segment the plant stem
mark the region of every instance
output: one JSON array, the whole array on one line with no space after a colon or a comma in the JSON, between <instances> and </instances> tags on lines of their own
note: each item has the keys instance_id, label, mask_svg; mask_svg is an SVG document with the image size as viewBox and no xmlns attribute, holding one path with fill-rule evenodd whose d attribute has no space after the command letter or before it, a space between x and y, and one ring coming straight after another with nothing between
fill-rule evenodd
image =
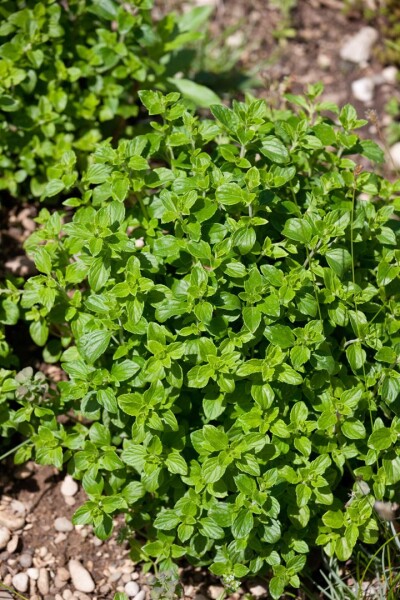
<instances>
[{"instance_id":1,"label":"plant stem","mask_svg":"<svg viewBox=\"0 0 400 600\"><path fill-rule=\"evenodd\" d=\"M20 448L27 444L27 443L31 440L27 439L15 447L0 456L0 461L1 461L18 450Z\"/></svg>"}]
</instances>

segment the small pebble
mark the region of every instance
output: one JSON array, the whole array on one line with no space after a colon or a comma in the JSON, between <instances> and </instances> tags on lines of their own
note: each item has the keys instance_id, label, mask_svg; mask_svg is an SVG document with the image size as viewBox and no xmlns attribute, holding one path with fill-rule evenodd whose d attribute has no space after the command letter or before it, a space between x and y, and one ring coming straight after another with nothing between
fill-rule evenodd
<instances>
[{"instance_id":1,"label":"small pebble","mask_svg":"<svg viewBox=\"0 0 400 600\"><path fill-rule=\"evenodd\" d=\"M11 554L15 552L17 548L19 542L19 538L18 535L14 535L8 543L7 546L7 550L9 554Z\"/></svg>"},{"instance_id":2,"label":"small pebble","mask_svg":"<svg viewBox=\"0 0 400 600\"><path fill-rule=\"evenodd\" d=\"M134 595L134 600L145 600L146 596L146 592L143 590L141 590L135 597Z\"/></svg>"},{"instance_id":3,"label":"small pebble","mask_svg":"<svg viewBox=\"0 0 400 600\"><path fill-rule=\"evenodd\" d=\"M22 528L25 524L25 517L21 515L17 515L12 513L7 510L2 510L0 513L0 525L9 529L10 531L14 531Z\"/></svg>"},{"instance_id":4,"label":"small pebble","mask_svg":"<svg viewBox=\"0 0 400 600\"><path fill-rule=\"evenodd\" d=\"M390 154L394 164L396 168L400 168L400 142L395 143L390 149Z\"/></svg>"},{"instance_id":5,"label":"small pebble","mask_svg":"<svg viewBox=\"0 0 400 600\"><path fill-rule=\"evenodd\" d=\"M356 99L365 103L369 103L373 100L374 94L375 84L372 78L367 77L363 77L352 82L351 86L353 95Z\"/></svg>"},{"instance_id":6,"label":"small pebble","mask_svg":"<svg viewBox=\"0 0 400 600\"><path fill-rule=\"evenodd\" d=\"M268 591L265 587L261 585L257 585L253 584L254 585L250 585L249 589L251 593L255 598L259 598L263 596L267 596L268 592Z\"/></svg>"},{"instance_id":7,"label":"small pebble","mask_svg":"<svg viewBox=\"0 0 400 600\"><path fill-rule=\"evenodd\" d=\"M27 574L31 580L37 580L39 577L39 569L34 567L33 567L27 569Z\"/></svg>"},{"instance_id":8,"label":"small pebble","mask_svg":"<svg viewBox=\"0 0 400 600\"><path fill-rule=\"evenodd\" d=\"M71 590L69 589L65 589L67 590L64 590L62 595L63 599L64 600L71 600L73 598L73 594Z\"/></svg>"},{"instance_id":9,"label":"small pebble","mask_svg":"<svg viewBox=\"0 0 400 600\"><path fill-rule=\"evenodd\" d=\"M18 573L12 577L12 583L16 590L23 593L27 591L29 583L29 579L27 574L25 573Z\"/></svg>"},{"instance_id":10,"label":"small pebble","mask_svg":"<svg viewBox=\"0 0 400 600\"><path fill-rule=\"evenodd\" d=\"M70 579L70 575L69 571L65 568L63 567L61 567L57 569L56 575L59 579L63 581L67 581Z\"/></svg>"},{"instance_id":11,"label":"small pebble","mask_svg":"<svg viewBox=\"0 0 400 600\"><path fill-rule=\"evenodd\" d=\"M210 585L207 590L208 596L213 600L218 600L216 599L220 596L224 589L223 587L214 585Z\"/></svg>"},{"instance_id":12,"label":"small pebble","mask_svg":"<svg viewBox=\"0 0 400 600\"><path fill-rule=\"evenodd\" d=\"M20 500L13 499L10 505L11 510L16 513L25 517L27 512L27 510L26 505L19 501Z\"/></svg>"},{"instance_id":13,"label":"small pebble","mask_svg":"<svg viewBox=\"0 0 400 600\"><path fill-rule=\"evenodd\" d=\"M366 26L368 27L363 27L343 45L340 51L340 55L343 60L359 64L367 62L370 58L373 45L375 44L379 36L376 29Z\"/></svg>"},{"instance_id":14,"label":"small pebble","mask_svg":"<svg viewBox=\"0 0 400 600\"><path fill-rule=\"evenodd\" d=\"M67 475L63 481L61 485L60 490L63 496L68 497L74 496L77 493L78 489L78 484L73 479L70 475Z\"/></svg>"},{"instance_id":15,"label":"small pebble","mask_svg":"<svg viewBox=\"0 0 400 600\"><path fill-rule=\"evenodd\" d=\"M86 592L90 593L94 591L95 585L93 580L90 574L83 566L79 561L75 560L70 560L68 564L69 571L71 576L72 582L74 586L77 591Z\"/></svg>"},{"instance_id":16,"label":"small pebble","mask_svg":"<svg viewBox=\"0 0 400 600\"><path fill-rule=\"evenodd\" d=\"M59 517L55 519L54 524L56 531L61 532L69 532L73 530L73 525L69 519L65 517Z\"/></svg>"},{"instance_id":17,"label":"small pebble","mask_svg":"<svg viewBox=\"0 0 400 600\"><path fill-rule=\"evenodd\" d=\"M137 597L138 594L140 590L139 586L136 582L132 581L130 581L124 586L124 590L126 594L130 597Z\"/></svg>"},{"instance_id":18,"label":"small pebble","mask_svg":"<svg viewBox=\"0 0 400 600\"><path fill-rule=\"evenodd\" d=\"M28 568L32 566L32 560L33 562L32 556L31 554L24 552L19 557L19 561L20 565L24 568Z\"/></svg>"},{"instance_id":19,"label":"small pebble","mask_svg":"<svg viewBox=\"0 0 400 600\"><path fill-rule=\"evenodd\" d=\"M48 572L45 568L41 568L39 571L38 586L39 592L43 595L45 595L49 593L49 576Z\"/></svg>"},{"instance_id":20,"label":"small pebble","mask_svg":"<svg viewBox=\"0 0 400 600\"><path fill-rule=\"evenodd\" d=\"M394 66L388 66L382 70L382 76L385 82L392 85L396 84L398 79L398 69Z\"/></svg>"},{"instance_id":21,"label":"small pebble","mask_svg":"<svg viewBox=\"0 0 400 600\"><path fill-rule=\"evenodd\" d=\"M58 544L66 540L67 538L66 534L64 533L59 533L55 536L54 541L55 542L53 543Z\"/></svg>"},{"instance_id":22,"label":"small pebble","mask_svg":"<svg viewBox=\"0 0 400 600\"><path fill-rule=\"evenodd\" d=\"M1 526L0 527L0 550L4 549L7 545L10 540L11 536L10 532L7 527Z\"/></svg>"}]
</instances>

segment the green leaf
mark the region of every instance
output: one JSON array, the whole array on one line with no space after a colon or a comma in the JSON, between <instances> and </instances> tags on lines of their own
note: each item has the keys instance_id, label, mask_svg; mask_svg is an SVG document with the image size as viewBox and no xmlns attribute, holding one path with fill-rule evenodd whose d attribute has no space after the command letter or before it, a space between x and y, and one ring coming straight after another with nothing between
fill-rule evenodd
<instances>
[{"instance_id":1,"label":"green leaf","mask_svg":"<svg viewBox=\"0 0 400 600\"><path fill-rule=\"evenodd\" d=\"M267 339L273 344L283 349L291 347L295 344L295 337L290 327L283 325L273 325L265 327L264 334Z\"/></svg>"},{"instance_id":2,"label":"green leaf","mask_svg":"<svg viewBox=\"0 0 400 600\"><path fill-rule=\"evenodd\" d=\"M226 183L217 188L216 193L216 198L218 202L224 206L228 206L243 203L244 199L244 195L243 191L238 184L234 183Z\"/></svg>"},{"instance_id":3,"label":"green leaf","mask_svg":"<svg viewBox=\"0 0 400 600\"><path fill-rule=\"evenodd\" d=\"M350 365L354 372L358 370L362 368L365 363L366 359L366 353L362 347L360 343L357 342L350 345L346 350L346 355Z\"/></svg>"},{"instance_id":4,"label":"green leaf","mask_svg":"<svg viewBox=\"0 0 400 600\"><path fill-rule=\"evenodd\" d=\"M218 96L209 88L203 85L201 85L191 80L183 78L168 78L168 82L173 86L181 93L183 97L194 102L196 106L207 108L214 104L222 102L221 101Z\"/></svg>"},{"instance_id":5,"label":"green leaf","mask_svg":"<svg viewBox=\"0 0 400 600\"><path fill-rule=\"evenodd\" d=\"M38 320L40 321L35 321L30 324L29 331L33 341L39 346L44 346L47 341L49 333L49 328L47 324L44 320Z\"/></svg>"},{"instance_id":6,"label":"green leaf","mask_svg":"<svg viewBox=\"0 0 400 600\"><path fill-rule=\"evenodd\" d=\"M175 528L180 522L180 517L172 510L168 509L159 513L155 520L153 524L156 529L171 530Z\"/></svg>"},{"instance_id":7,"label":"green leaf","mask_svg":"<svg viewBox=\"0 0 400 600\"><path fill-rule=\"evenodd\" d=\"M213 105L209 106L212 113L230 132L234 133L239 125L239 120L236 114L229 108L221 104Z\"/></svg>"},{"instance_id":8,"label":"green leaf","mask_svg":"<svg viewBox=\"0 0 400 600\"><path fill-rule=\"evenodd\" d=\"M242 509L238 514L232 525L232 535L236 538L242 539L249 535L252 530L254 525L254 521L252 513L246 509Z\"/></svg>"},{"instance_id":9,"label":"green leaf","mask_svg":"<svg viewBox=\"0 0 400 600\"><path fill-rule=\"evenodd\" d=\"M94 363L107 349L111 338L111 333L104 330L95 330L91 332L84 334L77 342L78 349L83 358L90 363Z\"/></svg>"},{"instance_id":10,"label":"green leaf","mask_svg":"<svg viewBox=\"0 0 400 600\"><path fill-rule=\"evenodd\" d=\"M286 221L285 226L282 232L284 236L292 240L300 242L304 244L308 244L311 240L312 236L312 227L308 222L303 219L292 218Z\"/></svg>"},{"instance_id":11,"label":"green leaf","mask_svg":"<svg viewBox=\"0 0 400 600\"><path fill-rule=\"evenodd\" d=\"M261 314L260 310L256 307L245 307L243 310L243 319L246 327L248 328L250 332L254 333L258 328L260 324L261 320Z\"/></svg>"},{"instance_id":12,"label":"green leaf","mask_svg":"<svg viewBox=\"0 0 400 600\"><path fill-rule=\"evenodd\" d=\"M354 419L347 419L342 425L342 431L345 436L350 439L364 439L366 436L366 431L364 425L360 421L353 418Z\"/></svg>"},{"instance_id":13,"label":"green leaf","mask_svg":"<svg viewBox=\"0 0 400 600\"><path fill-rule=\"evenodd\" d=\"M349 252L344 248L336 248L327 251L325 255L327 261L329 265L335 272L339 277L342 277L346 271L350 269L352 264L352 258Z\"/></svg>"},{"instance_id":14,"label":"green leaf","mask_svg":"<svg viewBox=\"0 0 400 600\"><path fill-rule=\"evenodd\" d=\"M378 451L387 449L392 446L391 430L385 427L382 427L372 432L368 439L368 447Z\"/></svg>"},{"instance_id":15,"label":"green leaf","mask_svg":"<svg viewBox=\"0 0 400 600\"><path fill-rule=\"evenodd\" d=\"M263 142L262 146L260 150L262 154L268 158L273 162L280 164L288 162L289 158L289 153L287 149L283 143L277 137L273 136L266 136Z\"/></svg>"},{"instance_id":16,"label":"green leaf","mask_svg":"<svg viewBox=\"0 0 400 600\"><path fill-rule=\"evenodd\" d=\"M186 475L188 470L186 462L182 456L177 452L171 452L166 459L165 463L170 473L177 474Z\"/></svg>"}]
</instances>

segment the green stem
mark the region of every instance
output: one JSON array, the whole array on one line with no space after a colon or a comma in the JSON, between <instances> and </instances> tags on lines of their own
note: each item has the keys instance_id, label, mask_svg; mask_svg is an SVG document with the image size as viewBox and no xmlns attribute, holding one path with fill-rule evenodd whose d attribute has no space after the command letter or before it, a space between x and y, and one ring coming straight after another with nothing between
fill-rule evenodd
<instances>
[{"instance_id":1,"label":"green stem","mask_svg":"<svg viewBox=\"0 0 400 600\"><path fill-rule=\"evenodd\" d=\"M18 450L20 448L27 444L30 440L28 439L26 440L10 450L0 456L0 461L1 461Z\"/></svg>"}]
</instances>

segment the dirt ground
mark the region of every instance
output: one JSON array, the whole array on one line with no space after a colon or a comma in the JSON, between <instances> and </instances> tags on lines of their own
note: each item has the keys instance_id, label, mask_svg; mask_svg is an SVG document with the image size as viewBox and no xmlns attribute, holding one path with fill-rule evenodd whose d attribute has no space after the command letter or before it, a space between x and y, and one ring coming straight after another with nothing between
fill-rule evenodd
<instances>
[{"instance_id":1,"label":"dirt ground","mask_svg":"<svg viewBox=\"0 0 400 600\"><path fill-rule=\"evenodd\" d=\"M29 572L27 590L16 596L0 590L0 599L23 597L33 600L111 600L115 591L123 591L130 582L138 583L136 600L150 598L151 582L129 558L129 548L126 542L119 544L116 537L122 526L122 521L117 522L116 532L108 542L100 542L87 527L64 526L69 531L57 531L55 523L61 516L68 520L85 499L81 489L71 496L64 496L60 491L64 475L49 467L37 467L30 464L24 468L15 470L10 461L4 461L0 466L0 509L20 511L21 526L13 530L10 539L0 551L0 581L13 588L13 579L17 574ZM340 59L340 50L346 40L366 24L358 11L344 11L340 0L299 0L286 24L281 13L269 0L196 0L196 4L207 3L215 5L215 12L211 27L211 38L218 38L228 29L227 42L234 52L240 52L242 67L264 82L263 87L256 92L275 105L279 105L284 92L301 92L308 83L322 81L325 86L324 98L340 105L350 102L356 106L361 117L369 109L375 109L383 127L389 123L384 108L390 97L400 97L400 84L384 82L376 85L372 102L363 102L354 98L351 84L362 77L378 77L386 65L380 64L374 53L366 64L354 64ZM17 207L6 201L1 208L1 223L3 266L5 272L26 276L32 272L32 264L25 258L22 243L33 229L37 206ZM222 589L218 581L208 578L200 571L185 569L182 573L185 598L200 600L216 598ZM86 593L75 589L66 567L71 559L78 560L90 574L95 584L95 591ZM251 583L230 598L237 600L250 591L254 598L266 598L266 581ZM183 8L191 3L178 0L157 1L157 10L174 7ZM26 353L27 363L38 369L42 366L40 355ZM365 127L365 134L380 141L374 124ZM276 31L283 28L293 29L293 37L276 37ZM27 331L22 329L19 338L9 341L27 343ZM57 366L48 376L60 377ZM379 21L367 23L379 29ZM42 573L41 586L35 576ZM376 47L383 43L379 38Z\"/></svg>"}]
</instances>

